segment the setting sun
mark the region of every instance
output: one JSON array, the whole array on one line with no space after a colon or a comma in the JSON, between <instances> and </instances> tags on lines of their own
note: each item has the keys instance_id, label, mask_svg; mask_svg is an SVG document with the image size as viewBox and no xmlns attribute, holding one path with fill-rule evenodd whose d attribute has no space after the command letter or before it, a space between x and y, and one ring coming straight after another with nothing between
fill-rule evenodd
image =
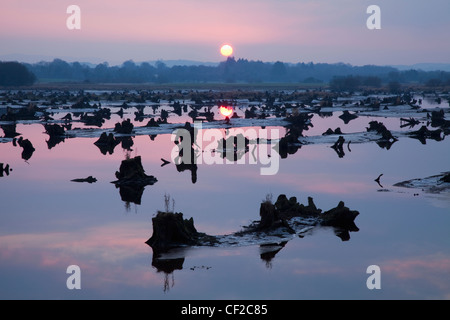
<instances>
[{"instance_id":1,"label":"setting sun","mask_svg":"<svg viewBox=\"0 0 450 320\"><path fill-rule=\"evenodd\" d=\"M223 116L228 117L233 113L233 108L229 106L220 106L219 110L220 112Z\"/></svg>"},{"instance_id":2,"label":"setting sun","mask_svg":"<svg viewBox=\"0 0 450 320\"><path fill-rule=\"evenodd\" d=\"M226 44L221 47L220 52L223 56L227 57L232 55L233 51L233 49L230 45Z\"/></svg>"}]
</instances>

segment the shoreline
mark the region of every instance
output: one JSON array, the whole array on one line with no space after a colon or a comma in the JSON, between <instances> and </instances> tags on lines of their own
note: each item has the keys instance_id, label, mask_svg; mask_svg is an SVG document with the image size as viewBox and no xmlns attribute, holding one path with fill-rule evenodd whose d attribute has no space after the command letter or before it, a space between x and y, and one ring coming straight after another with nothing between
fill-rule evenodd
<instances>
[{"instance_id":1,"label":"shoreline","mask_svg":"<svg viewBox=\"0 0 450 320\"><path fill-rule=\"evenodd\" d=\"M226 90L253 90L257 91L262 90L312 90L316 91L325 90L330 90L330 85L327 83L300 83L272 82L257 83L237 82L233 83L221 82L210 82L206 83L202 82L170 83L101 83L79 82L38 82L30 86L0 86L0 90L192 90L217 90L221 91ZM407 83L409 84L402 84L402 89L400 93L417 90L428 91L450 91L450 86L446 86L432 87L421 84ZM388 92L390 86L384 85L379 87L361 87L354 91ZM349 91L343 90L335 92L339 93L344 93Z\"/></svg>"}]
</instances>

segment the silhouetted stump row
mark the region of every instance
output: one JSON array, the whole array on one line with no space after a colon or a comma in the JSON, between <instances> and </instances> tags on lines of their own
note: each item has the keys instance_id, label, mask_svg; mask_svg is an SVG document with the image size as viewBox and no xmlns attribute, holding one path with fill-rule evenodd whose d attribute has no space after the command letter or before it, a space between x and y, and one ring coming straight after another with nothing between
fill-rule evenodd
<instances>
[{"instance_id":1,"label":"silhouetted stump row","mask_svg":"<svg viewBox=\"0 0 450 320\"><path fill-rule=\"evenodd\" d=\"M108 133L104 132L103 132L99 138L94 144L95 145L99 148L102 153L102 154L106 155L108 153L113 154L114 150L114 149L120 142L119 140L115 138L113 133L106 134Z\"/></svg>"},{"instance_id":2,"label":"silhouetted stump row","mask_svg":"<svg viewBox=\"0 0 450 320\"><path fill-rule=\"evenodd\" d=\"M312 218L316 218L318 223L324 226L330 226L348 229L351 231L357 231L356 225L354 224L354 220L359 214L359 212L351 210L344 205L344 202L339 202L338 206L323 213L321 209L318 209L314 203L313 198L308 197L308 205L305 205L298 203L296 197L287 198L283 193L278 198L275 204L268 202L264 202L261 204L260 211L261 220L259 224L259 228L264 229L278 227L279 225L286 226L286 221L295 217Z\"/></svg>"},{"instance_id":3,"label":"silhouetted stump row","mask_svg":"<svg viewBox=\"0 0 450 320\"><path fill-rule=\"evenodd\" d=\"M345 153L343 149L343 145L345 142L345 140L343 136L339 136L338 140L331 146L337 153L340 158L344 157L345 155Z\"/></svg>"},{"instance_id":4,"label":"silhouetted stump row","mask_svg":"<svg viewBox=\"0 0 450 320\"><path fill-rule=\"evenodd\" d=\"M156 177L146 174L142 164L140 155L130 159L123 160L120 167L119 171L116 171L115 175L118 180L111 182L118 186L124 186L128 185L133 186L142 186L151 185L157 182Z\"/></svg>"},{"instance_id":5,"label":"silhouetted stump row","mask_svg":"<svg viewBox=\"0 0 450 320\"><path fill-rule=\"evenodd\" d=\"M438 141L442 141L444 138L443 131L442 129L430 130L425 126L422 126L419 130L406 133L410 136L419 140L422 144L426 144L426 139L430 139Z\"/></svg>"},{"instance_id":6,"label":"silhouetted stump row","mask_svg":"<svg viewBox=\"0 0 450 320\"><path fill-rule=\"evenodd\" d=\"M127 134L131 134L133 130L134 126L131 122L130 119L128 119L121 122L120 124L119 122L115 124L114 132L118 133Z\"/></svg>"},{"instance_id":7,"label":"silhouetted stump row","mask_svg":"<svg viewBox=\"0 0 450 320\"><path fill-rule=\"evenodd\" d=\"M35 115L38 113L43 111L33 103L29 103L27 106L19 109L11 108L12 107L7 107L6 112L6 114L1 115L0 118L1 121L8 121L29 120L36 120L40 119Z\"/></svg>"},{"instance_id":8,"label":"silhouetted stump row","mask_svg":"<svg viewBox=\"0 0 450 320\"><path fill-rule=\"evenodd\" d=\"M343 134L340 128L341 127L339 127L334 130L334 131L330 128L326 129L328 130L326 131L322 134L323 136L328 135L339 134Z\"/></svg>"},{"instance_id":9,"label":"silhouetted stump row","mask_svg":"<svg viewBox=\"0 0 450 320\"><path fill-rule=\"evenodd\" d=\"M370 131L374 131L381 135L383 140L392 140L397 141L398 139L392 135L392 133L386 128L382 122L375 121L371 121L370 123L369 121L369 127L365 129L369 132Z\"/></svg>"},{"instance_id":10,"label":"silhouetted stump row","mask_svg":"<svg viewBox=\"0 0 450 320\"><path fill-rule=\"evenodd\" d=\"M261 203L260 210L260 215L261 219L256 229L265 230L281 227L285 228L290 233L296 233L289 225L287 221L295 217L317 217L322 211L315 206L312 198L308 196L308 205L306 206L297 202L297 198L295 197L288 198L283 194L279 195L274 205L268 201Z\"/></svg>"},{"instance_id":11,"label":"silhouetted stump row","mask_svg":"<svg viewBox=\"0 0 450 320\"><path fill-rule=\"evenodd\" d=\"M280 234L284 233L291 234L296 234L294 227L303 222L290 222L293 217L307 218L307 224L311 226L318 225L334 227L342 232L355 231L359 230L353 220L358 216L359 212L346 208L343 201L339 202L338 206L325 212L317 208L312 198L308 197L308 205L299 204L296 197L287 198L285 194L280 194L274 205L271 201L265 201L261 203L260 210L260 220L253 223L242 230L230 235L233 236L255 235L259 239L264 238L264 235L270 236L276 230L275 234ZM152 219L153 227L153 234L146 242L155 252L160 253L172 248L183 246L213 246L219 244L231 244L223 240L228 236L214 236L199 232L195 229L193 218L187 219L183 219L183 213L164 212L158 211L157 215Z\"/></svg>"},{"instance_id":12,"label":"silhouetted stump row","mask_svg":"<svg viewBox=\"0 0 450 320\"><path fill-rule=\"evenodd\" d=\"M438 110L440 111L432 111L431 116L431 126L434 127L441 127L443 128L448 127L446 128L450 127L450 120L445 120L445 114L443 109Z\"/></svg>"}]
</instances>

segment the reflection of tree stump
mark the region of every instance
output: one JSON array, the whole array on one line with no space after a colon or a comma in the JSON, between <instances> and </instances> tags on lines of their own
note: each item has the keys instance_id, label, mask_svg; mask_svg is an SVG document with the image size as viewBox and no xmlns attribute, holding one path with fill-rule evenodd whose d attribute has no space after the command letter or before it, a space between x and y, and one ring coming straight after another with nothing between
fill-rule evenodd
<instances>
[{"instance_id":1,"label":"reflection of tree stump","mask_svg":"<svg viewBox=\"0 0 450 320\"><path fill-rule=\"evenodd\" d=\"M434 127L442 127L440 128L450 127L450 122L449 120L445 120L445 114L443 109L438 110L440 111L432 111L431 116L431 126Z\"/></svg>"},{"instance_id":2,"label":"reflection of tree stump","mask_svg":"<svg viewBox=\"0 0 450 320\"><path fill-rule=\"evenodd\" d=\"M287 243L287 241L283 241L280 243L273 243L260 245L260 258L264 261L266 262L266 267L271 268L271 262L272 260L279 251L284 248Z\"/></svg>"},{"instance_id":3,"label":"reflection of tree stump","mask_svg":"<svg viewBox=\"0 0 450 320\"><path fill-rule=\"evenodd\" d=\"M158 272L164 272L164 292L165 292L169 290L171 286L173 287L175 283L174 274L174 270L182 270L183 268L184 258L170 259L155 259L155 255L154 254L152 261L152 266L156 268ZM170 287L169 279L169 275L172 275L172 284Z\"/></svg>"},{"instance_id":4,"label":"reflection of tree stump","mask_svg":"<svg viewBox=\"0 0 450 320\"><path fill-rule=\"evenodd\" d=\"M155 176L145 174L144 168L143 168L140 155L136 157L129 159L123 160L120 167L119 171L115 173L117 180L112 182L116 187L120 189L120 194L123 201L127 202L131 202L136 204L140 204L142 195L145 188L144 187L148 185L152 185L158 181Z\"/></svg>"},{"instance_id":5,"label":"reflection of tree stump","mask_svg":"<svg viewBox=\"0 0 450 320\"><path fill-rule=\"evenodd\" d=\"M113 133L106 134L106 132L103 132L99 138L94 144L99 148L102 153L102 154L106 155L106 153L113 154L114 150L114 148L121 142L114 138Z\"/></svg>"},{"instance_id":6,"label":"reflection of tree stump","mask_svg":"<svg viewBox=\"0 0 450 320\"><path fill-rule=\"evenodd\" d=\"M336 141L332 147L336 152L338 154L339 158L343 158L345 155L345 153L343 149L343 145L345 141L344 137L343 136L339 136L338 140Z\"/></svg>"},{"instance_id":7,"label":"reflection of tree stump","mask_svg":"<svg viewBox=\"0 0 450 320\"><path fill-rule=\"evenodd\" d=\"M0 163L0 177L3 177L4 176L4 172L7 176L9 176L10 171L13 171L12 170L9 165L10 164L6 164L5 166L5 168L3 163Z\"/></svg>"},{"instance_id":8,"label":"reflection of tree stump","mask_svg":"<svg viewBox=\"0 0 450 320\"><path fill-rule=\"evenodd\" d=\"M343 123L347 124L352 120L358 118L358 115L354 114L352 114L347 110L345 110L341 116L338 116L345 122Z\"/></svg>"},{"instance_id":9,"label":"reflection of tree stump","mask_svg":"<svg viewBox=\"0 0 450 320\"><path fill-rule=\"evenodd\" d=\"M443 138L444 134L442 129L430 130L425 126L422 126L419 130L408 133L412 138L415 138L419 140L422 144L426 144L426 139L432 139L436 141L441 141L445 138Z\"/></svg>"},{"instance_id":10,"label":"reflection of tree stump","mask_svg":"<svg viewBox=\"0 0 450 320\"><path fill-rule=\"evenodd\" d=\"M33 154L35 150L35 149L32 144L28 139L24 139L21 137L20 137L17 142L18 142L19 146L23 148L22 157L22 159L27 160L29 160Z\"/></svg>"},{"instance_id":11,"label":"reflection of tree stump","mask_svg":"<svg viewBox=\"0 0 450 320\"><path fill-rule=\"evenodd\" d=\"M119 187L119 191L121 198L122 201L129 203L134 203L138 205L142 204L141 203L142 196L145 189L145 187L141 186L124 185Z\"/></svg>"},{"instance_id":12,"label":"reflection of tree stump","mask_svg":"<svg viewBox=\"0 0 450 320\"><path fill-rule=\"evenodd\" d=\"M0 125L4 132L5 138L13 138L19 135L21 135L17 132L16 131L16 124L14 123L12 124L6 124Z\"/></svg>"},{"instance_id":13,"label":"reflection of tree stump","mask_svg":"<svg viewBox=\"0 0 450 320\"><path fill-rule=\"evenodd\" d=\"M223 138L218 141L218 145L216 150L221 153L222 158L226 159L230 161L235 162L241 159L249 150L250 140L242 134L240 133L234 136L229 136L227 139Z\"/></svg>"},{"instance_id":14,"label":"reflection of tree stump","mask_svg":"<svg viewBox=\"0 0 450 320\"><path fill-rule=\"evenodd\" d=\"M163 272L169 274L176 270L182 270L183 268L184 258L168 259L155 259L154 255L152 261L152 266L154 266L158 271L159 272Z\"/></svg>"}]
</instances>

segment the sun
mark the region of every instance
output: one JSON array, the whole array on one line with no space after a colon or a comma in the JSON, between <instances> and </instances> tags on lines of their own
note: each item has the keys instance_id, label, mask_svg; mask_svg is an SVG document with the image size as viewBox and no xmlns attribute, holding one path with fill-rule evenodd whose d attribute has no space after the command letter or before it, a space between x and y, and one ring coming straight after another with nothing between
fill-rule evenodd
<instances>
[{"instance_id":1,"label":"sun","mask_svg":"<svg viewBox=\"0 0 450 320\"><path fill-rule=\"evenodd\" d=\"M233 112L233 108L230 106L220 106L219 110L222 115L226 117L229 117Z\"/></svg>"},{"instance_id":2,"label":"sun","mask_svg":"<svg viewBox=\"0 0 450 320\"><path fill-rule=\"evenodd\" d=\"M220 52L223 56L228 57L232 55L233 53L233 49L231 45L227 44L223 45L220 49Z\"/></svg>"}]
</instances>

